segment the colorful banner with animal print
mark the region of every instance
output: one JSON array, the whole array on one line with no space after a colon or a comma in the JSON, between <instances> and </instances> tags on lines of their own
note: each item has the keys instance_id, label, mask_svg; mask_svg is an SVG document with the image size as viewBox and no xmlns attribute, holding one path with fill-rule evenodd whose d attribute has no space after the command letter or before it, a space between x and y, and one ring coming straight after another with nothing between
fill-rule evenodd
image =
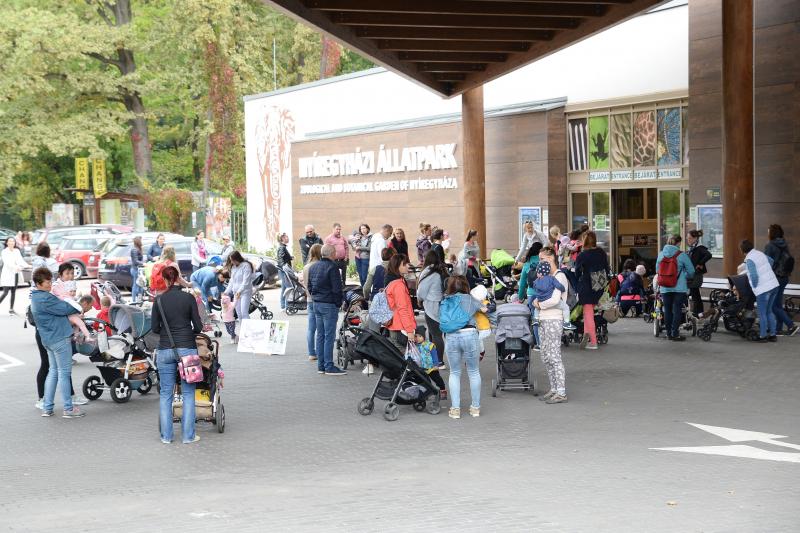
<instances>
[{"instance_id":1,"label":"colorful banner with animal print","mask_svg":"<svg viewBox=\"0 0 800 533\"><path fill-rule=\"evenodd\" d=\"M657 128L657 158L659 166L675 166L680 165L681 159L681 121L680 108L659 109L657 112L658 119Z\"/></svg>"},{"instance_id":2,"label":"colorful banner with animal print","mask_svg":"<svg viewBox=\"0 0 800 533\"><path fill-rule=\"evenodd\" d=\"M587 147L587 121L585 118L569 120L570 151L569 156L569 171L584 171L588 168Z\"/></svg>"},{"instance_id":3,"label":"colorful banner with animal print","mask_svg":"<svg viewBox=\"0 0 800 533\"><path fill-rule=\"evenodd\" d=\"M589 169L605 169L609 168L609 123L608 116L589 117Z\"/></svg>"},{"instance_id":4,"label":"colorful banner with animal print","mask_svg":"<svg viewBox=\"0 0 800 533\"><path fill-rule=\"evenodd\" d=\"M611 115L611 163L613 168L630 168L632 165L632 119L630 113Z\"/></svg>"},{"instance_id":5,"label":"colorful banner with animal print","mask_svg":"<svg viewBox=\"0 0 800 533\"><path fill-rule=\"evenodd\" d=\"M656 138L656 123L654 110L634 113L633 163L635 167L642 167L655 166Z\"/></svg>"}]
</instances>

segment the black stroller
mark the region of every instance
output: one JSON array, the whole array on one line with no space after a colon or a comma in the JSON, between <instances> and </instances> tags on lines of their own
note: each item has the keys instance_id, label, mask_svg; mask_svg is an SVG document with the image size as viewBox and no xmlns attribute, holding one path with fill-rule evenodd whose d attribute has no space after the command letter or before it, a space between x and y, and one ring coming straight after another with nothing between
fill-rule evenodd
<instances>
[{"instance_id":1,"label":"black stroller","mask_svg":"<svg viewBox=\"0 0 800 533\"><path fill-rule=\"evenodd\" d=\"M531 314L527 304L513 303L500 306L497 311L496 348L496 379L492 379L492 396L496 397L498 390L530 390L536 395L536 380L530 355L533 338L530 327Z\"/></svg>"},{"instance_id":2,"label":"black stroller","mask_svg":"<svg viewBox=\"0 0 800 533\"><path fill-rule=\"evenodd\" d=\"M757 314L755 307L756 298L751 288L746 274L728 277L731 289L726 295L721 295L718 304L724 326L726 330L738 333L742 337L751 340L757 340L759 336Z\"/></svg>"},{"instance_id":3,"label":"black stroller","mask_svg":"<svg viewBox=\"0 0 800 533\"><path fill-rule=\"evenodd\" d=\"M376 397L387 402L384 407L384 418L388 421L396 421L399 416L399 405L412 405L417 412L426 411L434 416L440 412L440 391L427 374L414 362L406 359L388 338L364 328L359 333L355 348L356 357L362 358L379 367L382 371L370 397L363 398L359 403L357 409L359 414L366 416L371 414L374 408L374 401Z\"/></svg>"},{"instance_id":4,"label":"black stroller","mask_svg":"<svg viewBox=\"0 0 800 533\"><path fill-rule=\"evenodd\" d=\"M357 360L365 361L355 354L355 349L356 341L362 322L366 320L362 313L367 310L367 303L362 294L361 287L354 290L350 290L345 294L344 315L339 326L336 339L337 361L340 368L345 369Z\"/></svg>"},{"instance_id":5,"label":"black stroller","mask_svg":"<svg viewBox=\"0 0 800 533\"><path fill-rule=\"evenodd\" d=\"M282 270L289 283L288 287L281 287L282 293L286 302L286 310L287 314L294 315L299 310L306 310L308 306L307 297L307 292L304 286L300 281L293 269L288 265L283 265Z\"/></svg>"}]
</instances>

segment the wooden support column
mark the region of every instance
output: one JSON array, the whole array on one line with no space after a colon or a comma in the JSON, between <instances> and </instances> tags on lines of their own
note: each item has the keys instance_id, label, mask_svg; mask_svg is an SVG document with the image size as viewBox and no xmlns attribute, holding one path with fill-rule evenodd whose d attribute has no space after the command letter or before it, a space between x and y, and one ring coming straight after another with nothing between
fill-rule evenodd
<instances>
[{"instance_id":1,"label":"wooden support column","mask_svg":"<svg viewBox=\"0 0 800 533\"><path fill-rule=\"evenodd\" d=\"M483 87L479 86L462 94L463 173L464 232L460 239L466 237L468 229L476 229L478 233L478 240L483 258L488 256L486 245L485 174L484 133L484 116Z\"/></svg>"},{"instance_id":2,"label":"wooden support column","mask_svg":"<svg viewBox=\"0 0 800 533\"><path fill-rule=\"evenodd\" d=\"M735 274L737 267L744 259L738 247L741 239L754 239L753 93L753 0L722 0L723 62L722 82L723 114L723 181L722 185L724 266L726 275Z\"/></svg>"}]
</instances>

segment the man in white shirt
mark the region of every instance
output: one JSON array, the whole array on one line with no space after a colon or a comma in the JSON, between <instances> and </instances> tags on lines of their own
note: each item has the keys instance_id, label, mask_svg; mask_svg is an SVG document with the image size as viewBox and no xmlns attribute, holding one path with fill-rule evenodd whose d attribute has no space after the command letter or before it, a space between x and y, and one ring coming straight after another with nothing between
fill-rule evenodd
<instances>
[{"instance_id":1,"label":"man in white shirt","mask_svg":"<svg viewBox=\"0 0 800 533\"><path fill-rule=\"evenodd\" d=\"M391 236L393 232L393 226L386 224L382 226L380 233L373 234L371 242L369 264L368 269L370 270L382 263L381 254L382 250L387 247L387 241Z\"/></svg>"}]
</instances>

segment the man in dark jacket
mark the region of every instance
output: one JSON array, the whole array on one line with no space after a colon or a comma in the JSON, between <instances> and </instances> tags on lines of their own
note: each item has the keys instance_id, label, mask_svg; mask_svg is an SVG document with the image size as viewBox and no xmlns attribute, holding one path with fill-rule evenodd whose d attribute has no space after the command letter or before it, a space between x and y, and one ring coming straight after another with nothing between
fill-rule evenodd
<instances>
[{"instance_id":1,"label":"man in dark jacket","mask_svg":"<svg viewBox=\"0 0 800 533\"><path fill-rule=\"evenodd\" d=\"M309 250L315 244L323 244L322 240L315 232L313 225L305 225L305 236L299 240L302 258L304 266L307 263Z\"/></svg>"},{"instance_id":2,"label":"man in dark jacket","mask_svg":"<svg viewBox=\"0 0 800 533\"><path fill-rule=\"evenodd\" d=\"M773 308L777 323L778 335L794 336L798 331L798 327L784 309L784 292L793 269L794 260L791 255L784 237L783 228L777 224L771 224L768 229L768 235L769 241L765 247L764 252L772 261L772 266L779 283L778 290ZM782 329L785 324L786 329Z\"/></svg>"},{"instance_id":3,"label":"man in dark jacket","mask_svg":"<svg viewBox=\"0 0 800 533\"><path fill-rule=\"evenodd\" d=\"M315 346L317 357L318 373L328 375L343 375L347 372L333 365L333 347L335 339L338 313L343 301L342 284L340 272L337 266L333 261L336 251L332 245L323 245L322 250L322 259L311 266L307 283L307 289L311 293L314 304L314 313L316 324L316 342Z\"/></svg>"}]
</instances>

